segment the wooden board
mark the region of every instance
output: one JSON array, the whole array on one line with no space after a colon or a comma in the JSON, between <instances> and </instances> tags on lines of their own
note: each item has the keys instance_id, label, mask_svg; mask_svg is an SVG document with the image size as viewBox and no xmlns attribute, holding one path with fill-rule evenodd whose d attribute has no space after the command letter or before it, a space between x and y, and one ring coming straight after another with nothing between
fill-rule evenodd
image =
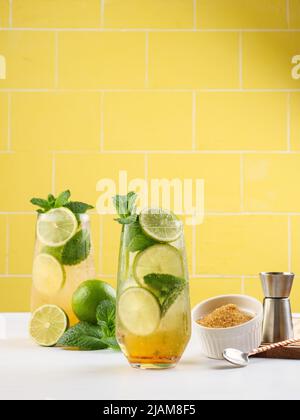
<instances>
[{"instance_id":1,"label":"wooden board","mask_svg":"<svg viewBox=\"0 0 300 420\"><path fill-rule=\"evenodd\" d=\"M264 358L281 359L285 359L300 360L300 340L299 341L299 345L293 345L282 348L275 349L255 356L254 357ZM295 338L299 338L300 339L300 318L295 316L294 321L294 334Z\"/></svg>"}]
</instances>

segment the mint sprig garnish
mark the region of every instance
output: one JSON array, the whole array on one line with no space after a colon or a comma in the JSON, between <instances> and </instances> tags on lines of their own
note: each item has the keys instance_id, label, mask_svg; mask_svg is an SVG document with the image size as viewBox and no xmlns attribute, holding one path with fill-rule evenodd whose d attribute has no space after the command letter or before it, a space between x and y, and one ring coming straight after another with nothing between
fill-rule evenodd
<instances>
[{"instance_id":1,"label":"mint sprig garnish","mask_svg":"<svg viewBox=\"0 0 300 420\"><path fill-rule=\"evenodd\" d=\"M93 209L93 206L90 205L85 203L74 201L65 204L64 207L68 208L70 210L75 214L83 214L87 212L89 210Z\"/></svg>"},{"instance_id":2,"label":"mint sprig garnish","mask_svg":"<svg viewBox=\"0 0 300 420\"><path fill-rule=\"evenodd\" d=\"M137 199L137 194L133 192L130 192L126 195L117 195L113 198L113 202L118 214L119 218L116 219L119 223L124 225L129 224L135 223L137 220L138 216L136 213L136 208L135 204Z\"/></svg>"},{"instance_id":3,"label":"mint sprig garnish","mask_svg":"<svg viewBox=\"0 0 300 420\"><path fill-rule=\"evenodd\" d=\"M172 276L174 275L153 273L145 276L144 279L145 284L150 288L157 297L161 305L162 313L163 317L175 302L179 296L185 288L187 283L185 279L180 277Z\"/></svg>"},{"instance_id":4,"label":"mint sprig garnish","mask_svg":"<svg viewBox=\"0 0 300 420\"><path fill-rule=\"evenodd\" d=\"M122 225L128 225L128 228L126 236L126 246L129 251L133 253L144 250L157 242L150 238L143 232L139 223L139 217L137 213L136 207L137 193L131 192L126 195L118 195L113 198L113 202L116 208L119 217L115 220Z\"/></svg>"},{"instance_id":5,"label":"mint sprig garnish","mask_svg":"<svg viewBox=\"0 0 300 420\"><path fill-rule=\"evenodd\" d=\"M48 195L47 199L37 198L32 198L30 202L34 205L41 207L36 211L39 213L45 213L55 208L65 207L72 211L76 215L85 213L89 210L93 209L94 207L88 204L82 202L74 201L70 201L71 193L68 189L60 194L57 198L52 194Z\"/></svg>"},{"instance_id":6,"label":"mint sprig garnish","mask_svg":"<svg viewBox=\"0 0 300 420\"><path fill-rule=\"evenodd\" d=\"M75 234L65 245L62 251L61 259L62 265L76 265L80 263L86 259L90 253L91 249L91 242L90 235L88 231L82 229Z\"/></svg>"},{"instance_id":7,"label":"mint sprig garnish","mask_svg":"<svg viewBox=\"0 0 300 420\"><path fill-rule=\"evenodd\" d=\"M69 329L62 337L59 341L57 345L61 347L76 348L80 350L100 350L110 348L114 350L118 350L120 349L115 336L115 328L116 308L114 303L105 299L99 305L97 309L97 321L98 325L93 325L86 322L82 322Z\"/></svg>"}]
</instances>

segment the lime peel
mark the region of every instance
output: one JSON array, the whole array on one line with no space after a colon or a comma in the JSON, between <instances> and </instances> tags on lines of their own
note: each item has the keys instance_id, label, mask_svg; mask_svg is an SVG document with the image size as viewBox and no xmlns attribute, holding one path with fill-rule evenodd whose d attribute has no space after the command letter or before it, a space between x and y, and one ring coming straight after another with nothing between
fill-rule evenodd
<instances>
[{"instance_id":1,"label":"lime peel","mask_svg":"<svg viewBox=\"0 0 300 420\"><path fill-rule=\"evenodd\" d=\"M185 277L183 259L181 253L174 247L168 244L156 244L139 253L135 258L133 266L133 273L136 281L143 287L145 287L144 277L152 273L172 275L178 277Z\"/></svg>"},{"instance_id":2,"label":"lime peel","mask_svg":"<svg viewBox=\"0 0 300 420\"><path fill-rule=\"evenodd\" d=\"M150 208L142 211L139 217L139 222L142 229L144 233L154 240L158 242L167 243L174 242L179 239L182 233L182 224L175 214L172 212L167 210Z\"/></svg>"},{"instance_id":3,"label":"lime peel","mask_svg":"<svg viewBox=\"0 0 300 420\"><path fill-rule=\"evenodd\" d=\"M38 292L44 295L48 296L52 296L59 292L62 288L64 286L66 275L63 267L56 258L51 255L44 253L37 255L34 261L33 268L33 283Z\"/></svg>"},{"instance_id":4,"label":"lime peel","mask_svg":"<svg viewBox=\"0 0 300 420\"><path fill-rule=\"evenodd\" d=\"M149 291L141 287L131 287L124 291L119 300L118 305L118 313L120 320L125 328L132 334L139 336L148 336L155 332L159 326L161 318L161 308L158 299Z\"/></svg>"},{"instance_id":5,"label":"lime peel","mask_svg":"<svg viewBox=\"0 0 300 420\"><path fill-rule=\"evenodd\" d=\"M74 236L76 232L78 227L78 223L76 217L72 211L66 208L59 208L53 209L46 213L42 215L40 215L37 224L37 236L40 242L45 245L52 247L60 247L64 245Z\"/></svg>"},{"instance_id":6,"label":"lime peel","mask_svg":"<svg viewBox=\"0 0 300 420\"><path fill-rule=\"evenodd\" d=\"M62 309L55 305L44 305L36 310L31 317L29 330L31 337L35 342L41 346L47 347L51 347L57 344L59 340L64 334L68 327L68 319L66 314Z\"/></svg>"}]
</instances>

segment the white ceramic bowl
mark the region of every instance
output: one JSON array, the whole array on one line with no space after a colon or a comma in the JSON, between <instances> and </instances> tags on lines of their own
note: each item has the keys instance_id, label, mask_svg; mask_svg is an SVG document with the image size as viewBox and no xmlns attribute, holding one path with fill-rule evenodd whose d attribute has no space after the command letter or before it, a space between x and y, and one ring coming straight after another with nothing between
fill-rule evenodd
<instances>
[{"instance_id":1,"label":"white ceramic bowl","mask_svg":"<svg viewBox=\"0 0 300 420\"><path fill-rule=\"evenodd\" d=\"M223 295L207 300L197 305L193 310L192 316L194 327L199 338L201 352L208 357L214 359L223 359L223 351L227 348L235 348L247 353L260 346L262 339L263 306L259 301L251 297L243 295ZM253 319L246 323L236 327L217 329L202 327L197 321L212 312L216 309L227 304L235 304L242 310L254 316Z\"/></svg>"}]
</instances>

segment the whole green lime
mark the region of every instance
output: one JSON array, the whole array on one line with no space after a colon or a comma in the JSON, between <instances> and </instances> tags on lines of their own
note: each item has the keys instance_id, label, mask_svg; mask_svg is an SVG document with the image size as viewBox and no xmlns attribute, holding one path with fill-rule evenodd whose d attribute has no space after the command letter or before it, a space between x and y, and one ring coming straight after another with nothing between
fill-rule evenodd
<instances>
[{"instance_id":1,"label":"whole green lime","mask_svg":"<svg viewBox=\"0 0 300 420\"><path fill-rule=\"evenodd\" d=\"M97 308L100 303L104 300L109 300L115 303L116 299L116 293L114 288L107 283L99 280L89 280L82 283L78 288L73 295L72 304L73 310L78 319L83 322L88 322L93 324L97 324L96 314Z\"/></svg>"}]
</instances>

